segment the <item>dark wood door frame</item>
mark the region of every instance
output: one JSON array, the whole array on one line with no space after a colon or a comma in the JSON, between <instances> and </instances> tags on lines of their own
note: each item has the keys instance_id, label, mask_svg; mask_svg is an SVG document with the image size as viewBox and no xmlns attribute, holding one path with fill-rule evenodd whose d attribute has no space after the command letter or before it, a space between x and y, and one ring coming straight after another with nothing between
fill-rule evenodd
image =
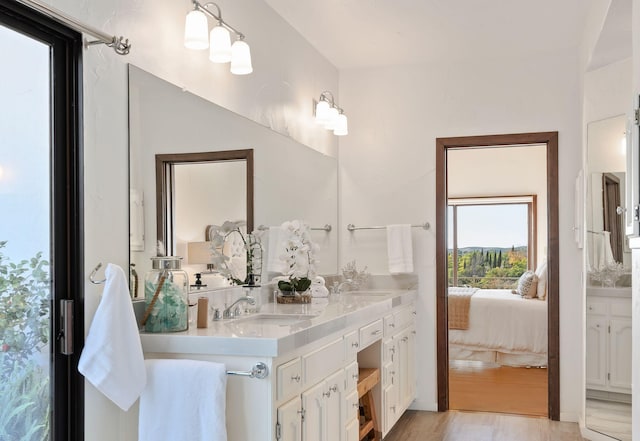
<instances>
[{"instance_id":1,"label":"dark wood door frame","mask_svg":"<svg viewBox=\"0 0 640 441\"><path fill-rule=\"evenodd\" d=\"M436 276L437 320L437 353L438 411L445 411L449 409L448 370L449 356L448 351L447 306L447 155L448 149L473 148L480 148L515 145L520 146L546 144L547 164L547 219L548 279L549 283L547 299L548 313L548 417L553 420L559 420L560 416L559 311L559 230L558 218L559 214L558 177L558 132L533 133L441 138L436 138L436 254L437 272Z\"/></svg>"}]
</instances>

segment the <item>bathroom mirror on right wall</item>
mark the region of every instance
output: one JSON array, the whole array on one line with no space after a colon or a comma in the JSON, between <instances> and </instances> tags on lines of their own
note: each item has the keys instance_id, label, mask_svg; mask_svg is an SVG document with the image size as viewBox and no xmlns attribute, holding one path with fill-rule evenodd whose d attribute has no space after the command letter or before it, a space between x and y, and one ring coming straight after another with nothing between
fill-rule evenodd
<instances>
[{"instance_id":1,"label":"bathroom mirror on right wall","mask_svg":"<svg viewBox=\"0 0 640 441\"><path fill-rule=\"evenodd\" d=\"M586 230L585 255L587 280L586 313L586 401L585 424L589 429L619 440L631 440L631 346L632 330L631 307L631 256L625 233L624 215L627 210L625 184L626 154L625 115L621 115L589 123L587 133L587 153Z\"/></svg>"}]
</instances>

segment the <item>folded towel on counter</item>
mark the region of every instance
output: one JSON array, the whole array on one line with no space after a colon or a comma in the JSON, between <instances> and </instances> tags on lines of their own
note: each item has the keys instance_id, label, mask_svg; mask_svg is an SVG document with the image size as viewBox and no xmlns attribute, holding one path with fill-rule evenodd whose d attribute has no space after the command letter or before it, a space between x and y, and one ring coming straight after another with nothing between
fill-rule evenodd
<instances>
[{"instance_id":1,"label":"folded towel on counter","mask_svg":"<svg viewBox=\"0 0 640 441\"><path fill-rule=\"evenodd\" d=\"M413 253L412 246L411 225L405 224L401 225L390 225L386 227L387 235L388 265L390 274L412 273L414 269L413 266Z\"/></svg>"},{"instance_id":2,"label":"folded towel on counter","mask_svg":"<svg viewBox=\"0 0 640 441\"><path fill-rule=\"evenodd\" d=\"M126 412L137 399L146 385L146 373L142 348L137 324L125 274L121 267L109 263L105 270L106 280L101 301L93 318L78 365L79 372L104 395Z\"/></svg>"},{"instance_id":3,"label":"folded towel on counter","mask_svg":"<svg viewBox=\"0 0 640 441\"><path fill-rule=\"evenodd\" d=\"M325 279L321 276L316 276L312 281L312 285L316 285L325 286Z\"/></svg>"},{"instance_id":4,"label":"folded towel on counter","mask_svg":"<svg viewBox=\"0 0 640 441\"><path fill-rule=\"evenodd\" d=\"M327 297L329 296L329 292L327 288L326 287L322 285L312 284L310 289L311 291L311 296L314 297Z\"/></svg>"},{"instance_id":5,"label":"folded towel on counter","mask_svg":"<svg viewBox=\"0 0 640 441\"><path fill-rule=\"evenodd\" d=\"M227 371L224 364L195 360L152 359L146 360L147 374L147 385L140 399L138 441L165 441L188 440L227 441L225 420Z\"/></svg>"},{"instance_id":6,"label":"folded towel on counter","mask_svg":"<svg viewBox=\"0 0 640 441\"><path fill-rule=\"evenodd\" d=\"M267 263L266 267L267 271L284 274L287 270L285 261L281 260L280 257L285 251L284 244L286 237L285 230L280 226L271 226L268 231L267 254Z\"/></svg>"}]
</instances>

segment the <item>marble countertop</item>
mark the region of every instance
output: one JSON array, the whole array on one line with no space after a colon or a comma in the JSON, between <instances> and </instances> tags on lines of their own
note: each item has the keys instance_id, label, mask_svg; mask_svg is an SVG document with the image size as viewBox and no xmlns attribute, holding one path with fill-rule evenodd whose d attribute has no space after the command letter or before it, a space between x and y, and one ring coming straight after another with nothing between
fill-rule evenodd
<instances>
[{"instance_id":1,"label":"marble countertop","mask_svg":"<svg viewBox=\"0 0 640 441\"><path fill-rule=\"evenodd\" d=\"M595 287L587 286L586 291L588 297L590 296L613 297L631 298L632 294L632 287Z\"/></svg>"},{"instance_id":2,"label":"marble countertop","mask_svg":"<svg viewBox=\"0 0 640 441\"><path fill-rule=\"evenodd\" d=\"M332 296L328 299L315 299L313 304L286 304L268 303L263 305L258 313L241 316L240 318L215 321L210 321L208 328L190 327L188 331L172 333L140 333L144 353L181 353L244 356L277 357L332 334L355 326L364 325L375 319L383 316L394 308L411 303L416 297L416 290L371 290L352 293L346 292L338 296ZM298 320L286 324L287 320L277 320L279 316L285 316L295 315ZM261 315L272 315L276 320L251 320ZM316 300L325 302L315 304Z\"/></svg>"}]
</instances>

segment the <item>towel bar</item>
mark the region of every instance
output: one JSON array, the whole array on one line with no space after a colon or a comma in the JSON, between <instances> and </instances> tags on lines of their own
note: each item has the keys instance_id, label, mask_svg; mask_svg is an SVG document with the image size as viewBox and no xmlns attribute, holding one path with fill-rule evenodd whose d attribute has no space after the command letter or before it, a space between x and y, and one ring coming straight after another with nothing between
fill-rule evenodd
<instances>
[{"instance_id":1,"label":"towel bar","mask_svg":"<svg viewBox=\"0 0 640 441\"><path fill-rule=\"evenodd\" d=\"M325 224L324 226L320 227L310 227L310 230L313 230L331 232L332 228L331 224ZM259 225L257 229L261 231L264 231L269 229L270 228L264 225Z\"/></svg>"},{"instance_id":2,"label":"towel bar","mask_svg":"<svg viewBox=\"0 0 640 441\"><path fill-rule=\"evenodd\" d=\"M106 282L106 278L101 280L95 280L94 278L97 272L102 266L102 262L99 262L97 266L92 270L89 276L91 283L96 284L103 284Z\"/></svg>"},{"instance_id":3,"label":"towel bar","mask_svg":"<svg viewBox=\"0 0 640 441\"><path fill-rule=\"evenodd\" d=\"M240 371L228 370L226 375L244 376L252 378L263 379L268 376L268 368L265 363L261 362L257 362L253 367L251 371Z\"/></svg>"},{"instance_id":4,"label":"towel bar","mask_svg":"<svg viewBox=\"0 0 640 441\"><path fill-rule=\"evenodd\" d=\"M347 230L350 231L360 230L375 229L386 229L386 226L377 226L361 227L357 227L353 224L348 224L347 226ZM426 223L415 225L411 225L411 227L416 228L422 228L426 230L430 229L430 225L429 222L424 222Z\"/></svg>"}]
</instances>

